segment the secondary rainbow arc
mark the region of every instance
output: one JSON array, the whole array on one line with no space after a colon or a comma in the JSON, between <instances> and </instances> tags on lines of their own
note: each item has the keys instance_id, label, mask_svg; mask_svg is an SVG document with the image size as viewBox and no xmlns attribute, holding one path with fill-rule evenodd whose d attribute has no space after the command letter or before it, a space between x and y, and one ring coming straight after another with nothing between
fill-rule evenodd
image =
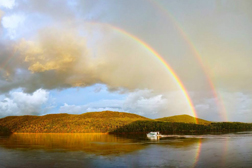
<instances>
[{"instance_id":1,"label":"secondary rainbow arc","mask_svg":"<svg viewBox=\"0 0 252 168\"><path fill-rule=\"evenodd\" d=\"M185 32L182 27L176 20L173 15L160 4L159 5L158 1L149 0L149 2L155 6L162 11L173 24L177 29L183 38L190 48L190 49L201 67L208 83L211 89L212 93L215 98L215 101L220 110L220 113L226 115L222 118L227 121L227 118L226 113L227 115L226 109L222 100L218 94L215 87L213 82L212 81L208 72L208 68L209 69L204 63L196 47L191 41L189 37Z\"/></svg>"}]
</instances>

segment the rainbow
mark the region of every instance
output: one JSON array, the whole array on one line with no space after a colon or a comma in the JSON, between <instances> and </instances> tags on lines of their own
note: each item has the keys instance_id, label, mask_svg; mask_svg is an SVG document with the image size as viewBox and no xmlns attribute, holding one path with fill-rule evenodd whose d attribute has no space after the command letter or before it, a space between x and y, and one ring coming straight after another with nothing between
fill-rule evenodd
<instances>
[{"instance_id":1,"label":"rainbow","mask_svg":"<svg viewBox=\"0 0 252 168\"><path fill-rule=\"evenodd\" d=\"M14 55L12 52L11 55L7 56L9 57L4 60L6 61L2 61L4 62L0 65L0 71L1 69L4 70L4 68L5 68L7 64L11 62L13 57L14 57Z\"/></svg>"},{"instance_id":2,"label":"rainbow","mask_svg":"<svg viewBox=\"0 0 252 168\"><path fill-rule=\"evenodd\" d=\"M190 39L186 33L172 14L159 3L157 2L159 1L150 0L148 1L152 4L161 11L162 11L167 18L171 21L177 29L181 35L182 37L188 45L194 56L198 62L201 67L208 83L212 91L213 96L215 97L215 101L220 111L220 115L225 115L221 117L226 121L228 120L227 118L227 114L226 109L224 105L223 101L218 94L214 85L210 77L209 70L209 69L204 63L200 55L198 50L197 50L195 45L192 43Z\"/></svg>"},{"instance_id":3,"label":"rainbow","mask_svg":"<svg viewBox=\"0 0 252 168\"><path fill-rule=\"evenodd\" d=\"M226 157L228 153L229 147L230 137L227 136L227 138L226 136L223 142L224 143L223 147L224 145L223 149L224 148L222 153L221 164L222 167L226 167L227 157Z\"/></svg>"},{"instance_id":4,"label":"rainbow","mask_svg":"<svg viewBox=\"0 0 252 168\"><path fill-rule=\"evenodd\" d=\"M196 151L195 155L194 160L193 168L196 167L199 160L200 155L202 146L202 140L203 139L199 138L197 144Z\"/></svg>"},{"instance_id":5,"label":"rainbow","mask_svg":"<svg viewBox=\"0 0 252 168\"><path fill-rule=\"evenodd\" d=\"M194 117L195 121L195 123L198 123L196 111L188 93L185 87L179 78L171 67L164 59L161 55L150 46L146 43L137 37L122 29L110 24L97 22L87 22L85 23L89 23L93 24L106 26L117 32L126 36L140 44L140 45L154 55L165 67L172 76L173 78L176 82L182 91L184 95L192 113Z\"/></svg>"}]
</instances>

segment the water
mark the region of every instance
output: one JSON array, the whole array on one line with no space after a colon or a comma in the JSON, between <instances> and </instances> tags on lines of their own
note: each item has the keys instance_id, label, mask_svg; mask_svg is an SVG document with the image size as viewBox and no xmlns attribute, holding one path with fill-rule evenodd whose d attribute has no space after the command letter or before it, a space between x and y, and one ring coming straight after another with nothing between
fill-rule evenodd
<instances>
[{"instance_id":1,"label":"water","mask_svg":"<svg viewBox=\"0 0 252 168\"><path fill-rule=\"evenodd\" d=\"M149 140L143 135L121 136L101 134L16 134L9 136L0 136L0 168L5 167L15 168L16 167L33 167L31 168L57 167L61 168L66 167L103 167L191 167L252 167L252 132L240 132L217 135L201 135L179 136L162 138L158 140Z\"/></svg>"}]
</instances>

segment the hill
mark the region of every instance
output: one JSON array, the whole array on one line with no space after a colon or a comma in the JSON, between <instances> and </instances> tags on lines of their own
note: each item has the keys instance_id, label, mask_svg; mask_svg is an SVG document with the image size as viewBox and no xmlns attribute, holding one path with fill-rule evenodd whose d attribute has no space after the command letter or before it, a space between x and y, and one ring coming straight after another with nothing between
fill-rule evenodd
<instances>
[{"instance_id":1,"label":"hill","mask_svg":"<svg viewBox=\"0 0 252 168\"><path fill-rule=\"evenodd\" d=\"M21 133L146 133L152 131L159 131L162 133L197 133L216 132L250 130L252 129L252 124L247 123L219 122L220 123L215 122L211 123L212 122L200 119L198 118L199 124L194 124L194 118L190 116L186 115L182 115L162 118L154 120L138 115L130 113L106 111L102 112L94 112L86 113L78 115L66 114L50 114L43 116L11 116L0 119L0 134Z\"/></svg>"},{"instance_id":2,"label":"hill","mask_svg":"<svg viewBox=\"0 0 252 168\"><path fill-rule=\"evenodd\" d=\"M174 116L161 118L155 119L158 121L173 122L188 123L195 123L195 118L191 116L187 115L178 115ZM198 118L196 118L196 119L198 123L198 124L205 125L211 124L212 122Z\"/></svg>"},{"instance_id":3,"label":"hill","mask_svg":"<svg viewBox=\"0 0 252 168\"><path fill-rule=\"evenodd\" d=\"M43 116L13 116L7 117L0 119L0 128L8 128L11 132L16 133L90 133L99 132L103 133L112 131L120 127L136 121L147 120L151 120L149 119L135 114L119 112L103 111L105 112L91 112L78 115L64 114L50 114Z\"/></svg>"}]
</instances>

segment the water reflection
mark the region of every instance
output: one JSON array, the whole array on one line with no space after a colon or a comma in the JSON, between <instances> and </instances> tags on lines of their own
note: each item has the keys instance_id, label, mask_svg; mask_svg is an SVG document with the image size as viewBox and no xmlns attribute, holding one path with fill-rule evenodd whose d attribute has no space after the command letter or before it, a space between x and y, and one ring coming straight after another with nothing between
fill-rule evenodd
<instances>
[{"instance_id":1,"label":"water reflection","mask_svg":"<svg viewBox=\"0 0 252 168\"><path fill-rule=\"evenodd\" d=\"M146 138L150 139L149 140L153 141L157 141L161 138L158 136L150 136Z\"/></svg>"},{"instance_id":2,"label":"water reflection","mask_svg":"<svg viewBox=\"0 0 252 168\"><path fill-rule=\"evenodd\" d=\"M166 137L154 141L150 140L144 135L117 135L95 134L15 134L8 137L0 137L0 167L76 167L251 167L252 163L252 135L250 131L246 133L216 135L206 135Z\"/></svg>"},{"instance_id":3,"label":"water reflection","mask_svg":"<svg viewBox=\"0 0 252 168\"><path fill-rule=\"evenodd\" d=\"M148 144L149 145L153 144L172 147L173 148L183 148L188 147L195 144L198 144L199 140L198 138L165 138L149 139L144 135L135 135L131 136L121 135L99 134L14 134L10 136L0 138L0 146L11 149L23 149L21 150L30 149L38 149L51 150L60 149L70 151L83 151L99 155L122 154L132 152L146 148Z\"/></svg>"},{"instance_id":4,"label":"water reflection","mask_svg":"<svg viewBox=\"0 0 252 168\"><path fill-rule=\"evenodd\" d=\"M84 151L88 153L92 153L98 155L105 155L122 154L136 151L144 148L146 146L142 146L132 142L133 140L112 135L102 134L14 134L9 137L4 138L0 139L0 146L7 148L14 149L39 149L50 150L61 149L69 151Z\"/></svg>"},{"instance_id":5,"label":"water reflection","mask_svg":"<svg viewBox=\"0 0 252 168\"><path fill-rule=\"evenodd\" d=\"M195 158L195 162L193 167L252 167L252 159L251 161L252 155L252 132L250 131L246 131L248 132L233 133L218 135L205 135L203 139L199 141L198 146L197 153Z\"/></svg>"},{"instance_id":6,"label":"water reflection","mask_svg":"<svg viewBox=\"0 0 252 168\"><path fill-rule=\"evenodd\" d=\"M200 156L202 143L202 139L198 139L197 143L196 148L195 154L193 167L196 167L197 164L200 158L199 159Z\"/></svg>"}]
</instances>

